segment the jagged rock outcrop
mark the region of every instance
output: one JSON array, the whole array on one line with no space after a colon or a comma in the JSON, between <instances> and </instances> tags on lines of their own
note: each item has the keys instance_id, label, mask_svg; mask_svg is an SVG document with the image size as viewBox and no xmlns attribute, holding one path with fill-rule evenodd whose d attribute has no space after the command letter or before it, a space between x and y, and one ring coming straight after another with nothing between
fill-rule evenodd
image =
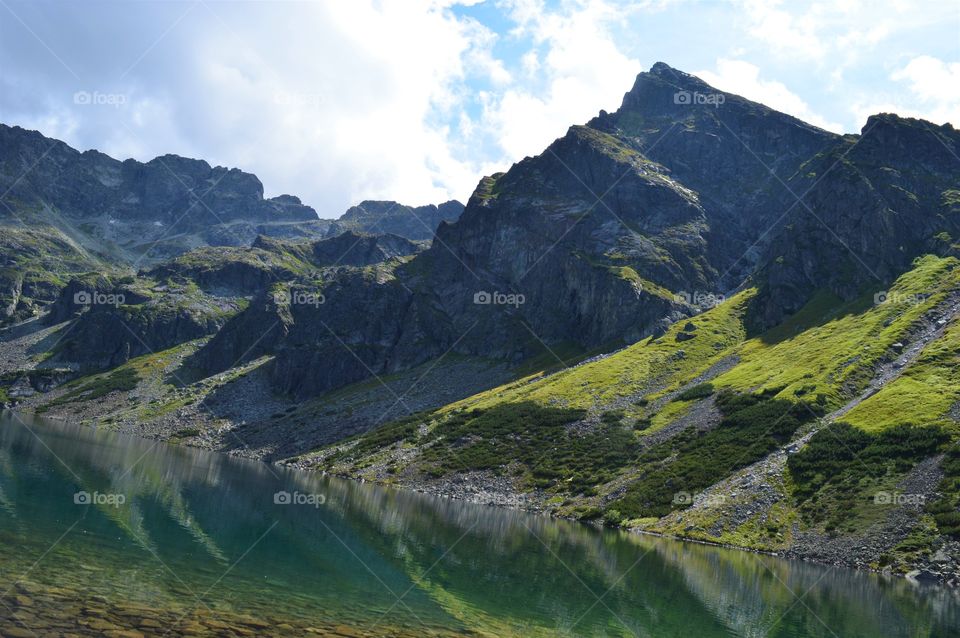
<instances>
[{"instance_id":1,"label":"jagged rock outcrop","mask_svg":"<svg viewBox=\"0 0 960 638\"><path fill-rule=\"evenodd\" d=\"M763 245L764 234L796 200L785 185L809 159L839 142L841 137L739 96L719 91L698 78L658 62L646 73L639 74L633 87L624 97L621 107L614 113L602 113L588 125L612 134L669 170L674 179L696 193L709 221L709 257L719 276L710 289L722 292L740 284L758 265L762 253L755 244Z\"/></svg>"},{"instance_id":2,"label":"jagged rock outcrop","mask_svg":"<svg viewBox=\"0 0 960 638\"><path fill-rule=\"evenodd\" d=\"M422 250L422 246L406 238L392 234L369 235L347 231L339 235L312 243L310 259L315 266L334 266L338 265L355 266L368 266L395 258L413 255Z\"/></svg>"},{"instance_id":3,"label":"jagged rock outcrop","mask_svg":"<svg viewBox=\"0 0 960 638\"><path fill-rule=\"evenodd\" d=\"M181 232L235 220L278 221L309 221L317 218L315 211L290 195L264 200L262 183L256 176L234 168L212 167L205 161L166 154L145 163L130 159L121 162L95 150L80 152L59 141L47 138L35 131L0 124L0 186L10 190L9 196L25 207L31 204L52 206L61 214L76 218L107 216L118 222L140 221L170 227Z\"/></svg>"},{"instance_id":4,"label":"jagged rock outcrop","mask_svg":"<svg viewBox=\"0 0 960 638\"><path fill-rule=\"evenodd\" d=\"M143 274L160 282L170 280L182 283L193 282L204 291L222 296L240 296L255 295L277 281L294 278L303 266L299 261L278 251L266 250L256 245L248 248L224 247L210 247L200 248L163 263Z\"/></svg>"},{"instance_id":5,"label":"jagged rock outcrop","mask_svg":"<svg viewBox=\"0 0 960 638\"><path fill-rule=\"evenodd\" d=\"M28 228L8 227L0 230L0 325L21 321L40 312L44 306L57 298L63 280L77 273L93 270L101 265L99 260L86 252L62 233L51 227Z\"/></svg>"},{"instance_id":6,"label":"jagged rock outcrop","mask_svg":"<svg viewBox=\"0 0 960 638\"><path fill-rule=\"evenodd\" d=\"M659 63L640 76L616 113L603 113L584 127L575 127L538 157L524 159L507 172L483 179L457 222L441 224L430 250L396 271L399 280L416 293L413 306L434 308L449 328L440 349L521 357L530 351L521 346L533 336L548 343L574 342L586 347L633 341L690 312L686 299L698 293L718 297L747 282L760 286L753 321L761 327L776 324L823 287L848 300L870 286L883 286L924 252L950 253L956 232L960 165L949 157L958 137L954 129L888 116L871 118L860 137L836 135L735 95L720 92L696 78ZM473 304L474 293L512 294L522 305ZM301 364L280 354L275 362L279 370ZM359 319L370 327L382 325L383 317L368 315ZM368 342L354 334L353 349L366 347ZM476 324L483 343L476 343L469 331ZM321 335L320 351L334 343Z\"/></svg>"},{"instance_id":7,"label":"jagged rock outcrop","mask_svg":"<svg viewBox=\"0 0 960 638\"><path fill-rule=\"evenodd\" d=\"M186 342L217 333L229 319L246 305L240 300L211 297L190 287L159 287L150 291L141 287L142 282L131 279L123 282L112 282L109 278L92 275L71 280L51 309L50 323L73 318L75 323L58 343L50 362L68 365L84 370L96 370L112 368L140 355L155 353Z\"/></svg>"},{"instance_id":8,"label":"jagged rock outcrop","mask_svg":"<svg viewBox=\"0 0 960 638\"><path fill-rule=\"evenodd\" d=\"M120 161L94 150L81 152L37 132L0 124L0 187L10 208L0 208L0 222L13 225L45 222L55 226L88 250L117 260L140 263L178 254L205 243L243 244L253 229L266 225L317 224L316 211L288 194L266 200L263 195L263 185L255 175L173 155L165 155L144 163L131 159ZM327 225L310 232L321 233Z\"/></svg>"},{"instance_id":9,"label":"jagged rock outcrop","mask_svg":"<svg viewBox=\"0 0 960 638\"><path fill-rule=\"evenodd\" d=\"M261 294L276 282L289 282L318 275L323 269L344 266L362 267L412 255L422 250L423 246L394 235L360 235L349 231L335 237L309 242L293 242L259 235L250 247L202 247L163 263L143 273L148 277L160 281L171 279L181 283L193 282L206 292L222 296L249 296Z\"/></svg>"},{"instance_id":10,"label":"jagged rock outcrop","mask_svg":"<svg viewBox=\"0 0 960 638\"><path fill-rule=\"evenodd\" d=\"M393 234L412 240L431 240L439 223L456 221L464 210L464 205L458 201L451 200L438 205L428 205L415 207L404 205L394 201L366 200L350 208L337 220L331 224L326 236L331 237L349 231L373 234Z\"/></svg>"},{"instance_id":11,"label":"jagged rock outcrop","mask_svg":"<svg viewBox=\"0 0 960 638\"><path fill-rule=\"evenodd\" d=\"M776 325L788 314L800 308L814 290L825 288L848 300L867 289L880 291L899 274L909 269L913 260L922 253L951 254L960 232L960 218L949 205L960 186L960 163L955 159L960 150L960 133L948 124L943 126L883 113L869 118L859 137L848 137L836 146L810 160L791 183L791 189L807 195L784 220L783 226L770 242L761 271L753 278L764 286L758 302L759 318L764 325Z\"/></svg>"},{"instance_id":12,"label":"jagged rock outcrop","mask_svg":"<svg viewBox=\"0 0 960 638\"><path fill-rule=\"evenodd\" d=\"M293 320L290 309L291 296L288 289L283 291L265 290L252 300L247 308L233 317L199 350L189 359L189 365L210 374L221 372L274 351L282 340L288 336Z\"/></svg>"}]
</instances>

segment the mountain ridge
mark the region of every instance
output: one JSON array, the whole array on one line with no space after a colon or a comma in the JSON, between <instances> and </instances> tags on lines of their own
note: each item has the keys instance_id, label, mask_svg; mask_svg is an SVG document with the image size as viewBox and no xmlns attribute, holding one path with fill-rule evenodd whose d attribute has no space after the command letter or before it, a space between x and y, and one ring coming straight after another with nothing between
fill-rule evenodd
<instances>
[{"instance_id":1,"label":"mountain ridge","mask_svg":"<svg viewBox=\"0 0 960 638\"><path fill-rule=\"evenodd\" d=\"M875 569L928 572L934 579L960 583L958 484L951 460L960 428L956 297L960 230L960 135L954 128L884 113L870 117L859 134L832 134L659 63L637 77L618 109L574 126L540 153L481 180L461 212L452 203L429 242L350 229L331 238L254 236L248 247L198 247L137 272L85 272L86 258L74 255L45 322L18 327L0 346L9 351L2 388L21 405L244 455L455 496L502 502L530 499L530 507L580 519ZM869 509L868 497L913 484L929 505ZM385 221L399 205L379 201L347 212L345 223ZM852 458L831 459L831 436L870 458L861 468ZM744 484L732 501L701 503L694 496ZM867 548L825 558L815 550L857 542Z\"/></svg>"}]
</instances>

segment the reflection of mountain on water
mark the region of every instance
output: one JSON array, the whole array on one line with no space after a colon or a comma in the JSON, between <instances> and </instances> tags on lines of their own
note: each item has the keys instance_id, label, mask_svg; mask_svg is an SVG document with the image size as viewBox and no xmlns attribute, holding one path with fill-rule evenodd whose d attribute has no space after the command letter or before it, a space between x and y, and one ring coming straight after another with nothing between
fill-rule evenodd
<instances>
[{"instance_id":1,"label":"reflection of mountain on water","mask_svg":"<svg viewBox=\"0 0 960 638\"><path fill-rule=\"evenodd\" d=\"M925 628L920 636L959 626L957 601L942 590L918 596L905 581L885 582L862 574L782 561L774 558L607 531L529 514L337 480L120 435L38 421L30 425L37 436L14 420L0 416L0 569L12 568L19 554L28 565L76 520L80 522L34 573L53 581L64 575L80 586L113 587L106 595L138 597L150 603L192 605L197 594L216 586L204 601L250 613L278 613L293 618L352 618L372 627L383 621L417 628L420 621L488 636L589 635L685 636L831 635L816 618L821 618L840 635L894 635L911 627ZM81 491L124 494L124 504L77 507L72 494ZM278 491L325 498L320 506L275 504ZM799 605L789 590L806 595Z\"/></svg>"},{"instance_id":2,"label":"reflection of mountain on water","mask_svg":"<svg viewBox=\"0 0 960 638\"><path fill-rule=\"evenodd\" d=\"M265 605L303 612L339 608L346 599L360 609L359 601L366 601L370 610L386 610L395 598L386 590L402 591L413 585L405 573L384 562L377 549L368 546L345 519L328 509L274 504L274 494L281 490L292 491L291 474L266 465L111 433L60 424L20 422L9 417L0 420L0 456L6 451L11 459L0 478L0 488L12 493L11 518L21 513L37 531L48 530L48 546L73 522L79 519L75 534L68 535L56 550L65 552L61 562L75 560L95 570L109 570L110 579L125 582L128 590L155 591L154 579L165 578L169 590L187 591L187 603L215 583L218 595L240 604L253 597ZM124 496L123 504L75 505L72 497L77 491ZM443 614L422 592L412 592L405 600L422 619ZM243 555L243 559L220 581L228 566ZM393 616L411 615L401 609ZM372 573L365 571L360 562L371 567Z\"/></svg>"},{"instance_id":3,"label":"reflection of mountain on water","mask_svg":"<svg viewBox=\"0 0 960 638\"><path fill-rule=\"evenodd\" d=\"M655 553L646 554L620 533L599 531L586 526L515 511L466 504L457 501L330 480L326 485L332 502L343 507L346 519L364 518L352 527L370 534L369 542L378 543L446 610L472 628L494 627L501 632L519 635L569 633L575 635L680 635L684 627L695 628L699 636L726 635L723 627L712 618L708 610L691 597L678 571L669 568ZM496 619L482 610L496 610Z\"/></svg>"},{"instance_id":4,"label":"reflection of mountain on water","mask_svg":"<svg viewBox=\"0 0 960 638\"><path fill-rule=\"evenodd\" d=\"M959 624L957 593L943 588L926 588L922 596L917 596L917 586L902 578L891 578L839 568L830 568L798 561L788 561L769 556L690 543L656 540L652 545L664 560L682 574L690 592L736 635L745 637L778 636L861 636L868 637L897 635L892 628L910 627L914 636L950 636L949 628Z\"/></svg>"}]
</instances>

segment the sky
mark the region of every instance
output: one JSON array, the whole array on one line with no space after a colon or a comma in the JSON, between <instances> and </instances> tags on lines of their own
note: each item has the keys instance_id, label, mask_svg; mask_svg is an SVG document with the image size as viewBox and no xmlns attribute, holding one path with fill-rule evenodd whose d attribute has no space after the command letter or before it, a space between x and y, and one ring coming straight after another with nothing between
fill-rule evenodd
<instances>
[{"instance_id":1,"label":"sky","mask_svg":"<svg viewBox=\"0 0 960 638\"><path fill-rule=\"evenodd\" d=\"M81 150L95 148L117 158L142 160L172 153L256 173L269 196L292 193L330 219L362 199L391 199L414 205L467 199L482 175L504 170L524 157L537 154L574 124L585 122L602 110L615 111L636 75L660 60L710 83L836 132L859 132L869 114L887 111L960 126L960 3L955 0L831 0L823 2L739 0L495 0L149 1L0 0L0 122L37 130Z\"/></svg>"}]
</instances>

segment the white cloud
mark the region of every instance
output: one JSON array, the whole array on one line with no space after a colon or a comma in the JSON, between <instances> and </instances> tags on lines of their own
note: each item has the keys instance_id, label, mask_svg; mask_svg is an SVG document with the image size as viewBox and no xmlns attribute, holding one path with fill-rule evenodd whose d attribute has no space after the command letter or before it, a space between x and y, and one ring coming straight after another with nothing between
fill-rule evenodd
<instances>
[{"instance_id":1,"label":"white cloud","mask_svg":"<svg viewBox=\"0 0 960 638\"><path fill-rule=\"evenodd\" d=\"M762 54L775 56L782 61L808 63L830 70L835 83L841 82L846 69L880 52L882 45L898 35L933 25L956 23L958 11L955 3L924 0L826 0L810 2L785 2L781 0L738 0L746 33L760 45Z\"/></svg>"},{"instance_id":2,"label":"white cloud","mask_svg":"<svg viewBox=\"0 0 960 638\"><path fill-rule=\"evenodd\" d=\"M861 98L851 106L851 111L858 120L863 121L870 115L882 112L893 112L903 116L917 117L939 124L949 122L955 126L960 125L960 62L946 62L932 56L922 55L912 59L904 66L891 74L891 80L908 85L908 93L876 99Z\"/></svg>"},{"instance_id":3,"label":"white cloud","mask_svg":"<svg viewBox=\"0 0 960 638\"><path fill-rule=\"evenodd\" d=\"M640 62L622 52L609 31L610 25L624 19L625 9L601 0L591 0L564 6L556 10L545 10L539 0L523 0L509 3L511 16L518 26L511 32L512 38L532 40L534 48L520 59L527 74L535 75L536 81L519 86L513 86L487 101L480 126L493 136L509 162L540 152L556 138L562 136L570 125L584 122L597 114L603 108L610 110L616 108L642 66Z\"/></svg>"},{"instance_id":4,"label":"white cloud","mask_svg":"<svg viewBox=\"0 0 960 638\"><path fill-rule=\"evenodd\" d=\"M766 45L770 50L811 59L820 59L827 53L825 45L819 34L820 26L819 11L812 7L804 14L799 15L781 7L781 2L766 0L744 0L742 5L749 22L748 30L752 36Z\"/></svg>"},{"instance_id":5,"label":"white cloud","mask_svg":"<svg viewBox=\"0 0 960 638\"><path fill-rule=\"evenodd\" d=\"M914 58L903 68L892 74L891 78L898 81L905 81L909 83L912 93L919 101L936 105L936 107L951 110L956 114L956 110L960 105L960 62L948 63L933 57L924 55Z\"/></svg>"},{"instance_id":6,"label":"white cloud","mask_svg":"<svg viewBox=\"0 0 960 638\"><path fill-rule=\"evenodd\" d=\"M487 0L488 8L462 9L480 0L370 0L318 3L198 3L190 9L178 3L59 3L55 12L31 0L5 0L0 7L0 121L38 129L82 149L97 148L118 157L144 159L171 152L257 173L269 194L292 192L326 216L335 216L361 198L391 198L414 204L469 196L480 177L538 152L576 123L584 123L601 109L614 110L638 73L656 58L689 68L717 66L699 74L707 81L834 131L849 112L884 108L941 121L958 119L956 47L928 46L917 26L956 21L957 9L948 2L918 8L917 0L849 0L801 4L747 0L709 7L673 0ZM123 107L75 105L71 97L78 90L123 94ZM496 33L485 22L490 6L501 12ZM911 48L884 46L909 31ZM13 10L31 29L6 15ZM715 38L689 37L704 32L715 33Z\"/></svg>"},{"instance_id":7,"label":"white cloud","mask_svg":"<svg viewBox=\"0 0 960 638\"><path fill-rule=\"evenodd\" d=\"M718 59L716 64L717 72L701 71L694 74L718 89L745 97L825 129L837 132L843 132L843 128L840 124L830 121L813 111L807 103L797 95L789 90L783 83L773 80L764 80L760 78L760 68L743 60Z\"/></svg>"},{"instance_id":8,"label":"white cloud","mask_svg":"<svg viewBox=\"0 0 960 638\"><path fill-rule=\"evenodd\" d=\"M165 3L108 8L98 4L78 8L66 4L58 21L32 4L10 4L45 42L38 42L28 31L7 20L0 37L0 88L15 85L15 70L28 69L22 92L0 94L0 120L35 127L82 149L94 147L122 158L132 156L145 161L170 151L257 173L269 194L287 192L299 195L325 216L337 216L350 204L364 197L394 198L417 204L470 195L483 168L479 158L453 156L450 123L457 121L466 99L465 83L478 80L500 88L513 82L503 62L491 53L498 36L476 21L454 15L445 2L401 0L354 0L350 2L288 4L279 12L274 5L200 3L178 22L184 7ZM120 92L129 99L119 108L73 104L72 93L79 90ZM57 59L70 60L71 69L64 69ZM23 93L36 97L25 104Z\"/></svg>"}]
</instances>

